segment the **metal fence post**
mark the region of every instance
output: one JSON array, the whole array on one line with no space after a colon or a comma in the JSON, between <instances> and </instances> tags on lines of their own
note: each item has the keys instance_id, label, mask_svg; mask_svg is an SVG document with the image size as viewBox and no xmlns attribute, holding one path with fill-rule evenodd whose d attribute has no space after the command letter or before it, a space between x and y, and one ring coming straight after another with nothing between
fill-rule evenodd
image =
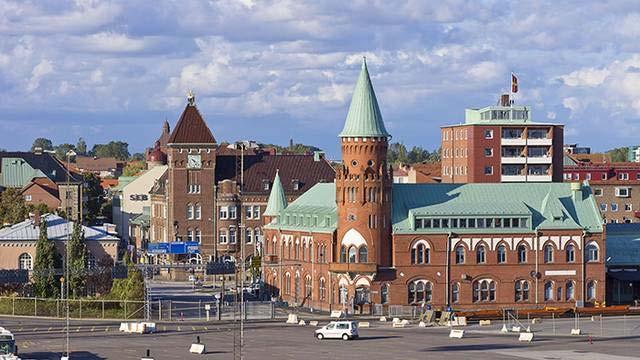
<instances>
[{"instance_id":1,"label":"metal fence post","mask_svg":"<svg viewBox=\"0 0 640 360\"><path fill-rule=\"evenodd\" d=\"M170 299L169 301L169 321L173 320L172 319L172 303Z\"/></svg>"},{"instance_id":2,"label":"metal fence post","mask_svg":"<svg viewBox=\"0 0 640 360\"><path fill-rule=\"evenodd\" d=\"M82 299L80 299L79 302L79 318L82 319Z\"/></svg>"},{"instance_id":3,"label":"metal fence post","mask_svg":"<svg viewBox=\"0 0 640 360\"><path fill-rule=\"evenodd\" d=\"M38 297L34 298L34 316L37 316L37 298Z\"/></svg>"},{"instance_id":4,"label":"metal fence post","mask_svg":"<svg viewBox=\"0 0 640 360\"><path fill-rule=\"evenodd\" d=\"M126 321L127 317L127 300L125 300L124 303L124 318Z\"/></svg>"},{"instance_id":5,"label":"metal fence post","mask_svg":"<svg viewBox=\"0 0 640 360\"><path fill-rule=\"evenodd\" d=\"M198 317L200 321L202 317L201 316L201 300L199 300L198 303Z\"/></svg>"},{"instance_id":6,"label":"metal fence post","mask_svg":"<svg viewBox=\"0 0 640 360\"><path fill-rule=\"evenodd\" d=\"M158 319L160 321L162 321L162 302L159 298L158 302L159 308L158 316L159 314Z\"/></svg>"},{"instance_id":7,"label":"metal fence post","mask_svg":"<svg viewBox=\"0 0 640 360\"><path fill-rule=\"evenodd\" d=\"M56 317L58 318L60 317L59 310L60 303L59 299L56 299Z\"/></svg>"},{"instance_id":8,"label":"metal fence post","mask_svg":"<svg viewBox=\"0 0 640 360\"><path fill-rule=\"evenodd\" d=\"M15 297L12 297L12 315L15 315Z\"/></svg>"},{"instance_id":9,"label":"metal fence post","mask_svg":"<svg viewBox=\"0 0 640 360\"><path fill-rule=\"evenodd\" d=\"M103 300L101 301L102 305L101 303L102 307L102 317L104 320L105 316L105 301Z\"/></svg>"}]
</instances>

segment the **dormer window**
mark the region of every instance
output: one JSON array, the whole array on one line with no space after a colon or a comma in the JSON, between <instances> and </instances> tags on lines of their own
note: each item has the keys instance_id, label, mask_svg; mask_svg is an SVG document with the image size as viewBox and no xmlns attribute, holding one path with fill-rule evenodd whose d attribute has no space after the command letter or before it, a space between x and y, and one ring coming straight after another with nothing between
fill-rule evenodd
<instances>
[{"instance_id":1,"label":"dormer window","mask_svg":"<svg viewBox=\"0 0 640 360\"><path fill-rule=\"evenodd\" d=\"M292 183L293 189L294 191L298 191L300 188L300 181L298 179L294 179L293 181L292 179Z\"/></svg>"},{"instance_id":2,"label":"dormer window","mask_svg":"<svg viewBox=\"0 0 640 360\"><path fill-rule=\"evenodd\" d=\"M262 182L263 190L266 191L270 190L270 184L269 180L265 179L263 179Z\"/></svg>"}]
</instances>

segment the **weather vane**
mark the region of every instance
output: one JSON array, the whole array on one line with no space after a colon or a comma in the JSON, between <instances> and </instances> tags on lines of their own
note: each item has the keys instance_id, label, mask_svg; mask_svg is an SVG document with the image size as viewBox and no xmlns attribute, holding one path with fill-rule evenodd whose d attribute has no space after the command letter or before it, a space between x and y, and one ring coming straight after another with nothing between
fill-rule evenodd
<instances>
[{"instance_id":1,"label":"weather vane","mask_svg":"<svg viewBox=\"0 0 640 360\"><path fill-rule=\"evenodd\" d=\"M195 105L195 96L192 91L193 90L189 90L187 94L188 105L193 106Z\"/></svg>"}]
</instances>

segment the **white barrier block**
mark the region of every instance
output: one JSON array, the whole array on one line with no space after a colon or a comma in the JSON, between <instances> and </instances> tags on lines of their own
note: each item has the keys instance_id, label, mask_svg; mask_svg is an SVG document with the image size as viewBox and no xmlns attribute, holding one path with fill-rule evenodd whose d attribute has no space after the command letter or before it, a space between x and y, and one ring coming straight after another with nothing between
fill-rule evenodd
<instances>
[{"instance_id":1,"label":"white barrier block","mask_svg":"<svg viewBox=\"0 0 640 360\"><path fill-rule=\"evenodd\" d=\"M538 324L542 323L542 319L538 318L534 318L533 320L532 318L532 324Z\"/></svg>"},{"instance_id":2,"label":"white barrier block","mask_svg":"<svg viewBox=\"0 0 640 360\"><path fill-rule=\"evenodd\" d=\"M370 327L370 323L368 322L364 322L362 321L358 323L358 327L361 328L368 328Z\"/></svg>"},{"instance_id":3,"label":"white barrier block","mask_svg":"<svg viewBox=\"0 0 640 360\"><path fill-rule=\"evenodd\" d=\"M289 314L286 323L289 324L297 324L299 322L297 314Z\"/></svg>"},{"instance_id":4,"label":"white barrier block","mask_svg":"<svg viewBox=\"0 0 640 360\"><path fill-rule=\"evenodd\" d=\"M393 322L392 325L394 328L404 328L405 326L406 325L402 322Z\"/></svg>"},{"instance_id":5,"label":"white barrier block","mask_svg":"<svg viewBox=\"0 0 640 360\"><path fill-rule=\"evenodd\" d=\"M119 331L124 332L130 332L129 327L129 323L123 322L121 322L120 326Z\"/></svg>"},{"instance_id":6,"label":"white barrier block","mask_svg":"<svg viewBox=\"0 0 640 360\"><path fill-rule=\"evenodd\" d=\"M511 329L512 332L521 332L521 327L519 326L513 326Z\"/></svg>"},{"instance_id":7,"label":"white barrier block","mask_svg":"<svg viewBox=\"0 0 640 360\"><path fill-rule=\"evenodd\" d=\"M426 327L426 323L423 321L419 321L421 322L417 325L420 327Z\"/></svg>"},{"instance_id":8,"label":"white barrier block","mask_svg":"<svg viewBox=\"0 0 640 360\"><path fill-rule=\"evenodd\" d=\"M523 332L519 334L519 341L522 342L529 342L533 341L534 337L534 334L529 332Z\"/></svg>"},{"instance_id":9,"label":"white barrier block","mask_svg":"<svg viewBox=\"0 0 640 360\"><path fill-rule=\"evenodd\" d=\"M396 317L397 318L393 318L392 322L395 323L399 323L401 320L400 319Z\"/></svg>"},{"instance_id":10,"label":"white barrier block","mask_svg":"<svg viewBox=\"0 0 640 360\"><path fill-rule=\"evenodd\" d=\"M142 357L141 360L154 360L154 358L148 357ZM61 360L65 359L68 360L68 358L61 358Z\"/></svg>"},{"instance_id":11,"label":"white barrier block","mask_svg":"<svg viewBox=\"0 0 640 360\"><path fill-rule=\"evenodd\" d=\"M303 326L307 325L305 324L307 323L303 320L300 320L298 324L298 325Z\"/></svg>"},{"instance_id":12,"label":"white barrier block","mask_svg":"<svg viewBox=\"0 0 640 360\"><path fill-rule=\"evenodd\" d=\"M203 344L191 344L189 351L190 353L199 354L204 354L205 350L205 345Z\"/></svg>"},{"instance_id":13,"label":"white barrier block","mask_svg":"<svg viewBox=\"0 0 640 360\"><path fill-rule=\"evenodd\" d=\"M379 318L379 321L382 322L386 322L387 320L387 318L383 316Z\"/></svg>"},{"instance_id":14,"label":"white barrier block","mask_svg":"<svg viewBox=\"0 0 640 360\"><path fill-rule=\"evenodd\" d=\"M505 333L509 332L508 331L507 326L506 328L506 324L503 324L503 326L500 331L500 332Z\"/></svg>"},{"instance_id":15,"label":"white barrier block","mask_svg":"<svg viewBox=\"0 0 640 360\"><path fill-rule=\"evenodd\" d=\"M344 312L335 310L333 311L331 311L330 317L339 319L345 317Z\"/></svg>"},{"instance_id":16,"label":"white barrier block","mask_svg":"<svg viewBox=\"0 0 640 360\"><path fill-rule=\"evenodd\" d=\"M480 326L490 326L491 324L491 320L480 320L479 323Z\"/></svg>"},{"instance_id":17,"label":"white barrier block","mask_svg":"<svg viewBox=\"0 0 640 360\"><path fill-rule=\"evenodd\" d=\"M404 319L400 322L400 323L404 325L409 325L410 323L408 320Z\"/></svg>"},{"instance_id":18,"label":"white barrier block","mask_svg":"<svg viewBox=\"0 0 640 360\"><path fill-rule=\"evenodd\" d=\"M571 329L571 335L581 335L581 330L579 329Z\"/></svg>"},{"instance_id":19,"label":"white barrier block","mask_svg":"<svg viewBox=\"0 0 640 360\"><path fill-rule=\"evenodd\" d=\"M318 321L310 321L309 324L311 326L318 326Z\"/></svg>"},{"instance_id":20,"label":"white barrier block","mask_svg":"<svg viewBox=\"0 0 640 360\"><path fill-rule=\"evenodd\" d=\"M450 332L449 337L452 338L459 338L459 339L463 338L464 334L464 330L452 329Z\"/></svg>"}]
</instances>

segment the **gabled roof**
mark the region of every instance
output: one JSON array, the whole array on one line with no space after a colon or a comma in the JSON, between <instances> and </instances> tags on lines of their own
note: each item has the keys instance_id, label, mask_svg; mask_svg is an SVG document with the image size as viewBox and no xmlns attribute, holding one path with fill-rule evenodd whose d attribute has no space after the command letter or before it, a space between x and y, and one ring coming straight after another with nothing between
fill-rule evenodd
<instances>
[{"instance_id":1,"label":"gabled roof","mask_svg":"<svg viewBox=\"0 0 640 360\"><path fill-rule=\"evenodd\" d=\"M168 140L168 144L215 144L216 141L201 115L195 105L188 104L182 114Z\"/></svg>"},{"instance_id":2,"label":"gabled roof","mask_svg":"<svg viewBox=\"0 0 640 360\"><path fill-rule=\"evenodd\" d=\"M73 173L69 172L57 158L48 152L38 154L30 152L0 152L0 161L2 165L0 168L0 173L2 177L1 185L5 187L22 187L33 178L45 176L57 183L63 183L67 182L67 174L70 182L77 182L79 181Z\"/></svg>"},{"instance_id":3,"label":"gabled roof","mask_svg":"<svg viewBox=\"0 0 640 360\"><path fill-rule=\"evenodd\" d=\"M338 137L388 137L390 136L385 127L368 71L365 59L363 59L362 67L352 98L348 113L343 130Z\"/></svg>"},{"instance_id":4,"label":"gabled roof","mask_svg":"<svg viewBox=\"0 0 640 360\"><path fill-rule=\"evenodd\" d=\"M0 241L36 241L39 237L39 227L34 224L33 220L29 219L5 228L0 229ZM47 221L47 235L49 240L67 240L73 230L74 222L66 220L57 215L51 214L46 214L41 217ZM100 229L92 227L82 226L85 235L85 239L89 241L120 241L117 237L109 234Z\"/></svg>"},{"instance_id":5,"label":"gabled roof","mask_svg":"<svg viewBox=\"0 0 640 360\"><path fill-rule=\"evenodd\" d=\"M268 200L267 206L263 214L263 215L268 216L277 216L281 210L287 207L287 202L285 192L281 183L278 170L276 173Z\"/></svg>"},{"instance_id":6,"label":"gabled roof","mask_svg":"<svg viewBox=\"0 0 640 360\"><path fill-rule=\"evenodd\" d=\"M319 182L332 182L335 177L335 169L324 159L314 159L314 155L272 155L262 152L244 156L244 181L243 194L258 194L266 196L270 194L273 179L278 171L283 188L286 195L300 195ZM216 184L223 180L229 179L238 182L236 171L236 161L240 160L234 155L218 155L216 159ZM265 183L271 185L265 190ZM293 187L297 182L298 190Z\"/></svg>"}]
</instances>

